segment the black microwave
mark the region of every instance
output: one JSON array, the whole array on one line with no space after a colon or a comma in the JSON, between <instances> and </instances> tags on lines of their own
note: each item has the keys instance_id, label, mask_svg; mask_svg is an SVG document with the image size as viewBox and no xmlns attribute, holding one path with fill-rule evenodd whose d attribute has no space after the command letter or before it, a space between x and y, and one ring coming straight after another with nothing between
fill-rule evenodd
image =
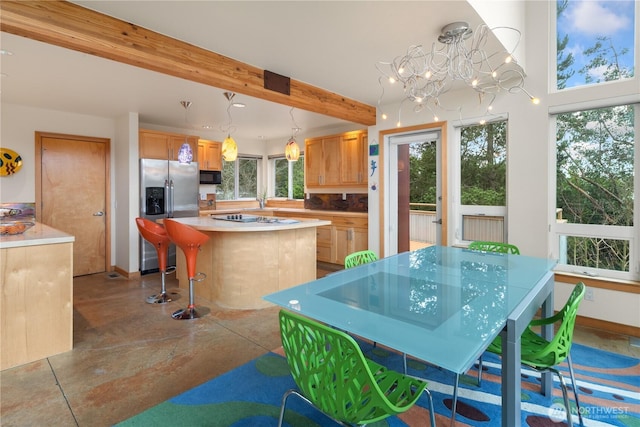
<instances>
[{"instance_id":1,"label":"black microwave","mask_svg":"<svg viewBox=\"0 0 640 427\"><path fill-rule=\"evenodd\" d=\"M200 170L200 184L221 184L221 171Z\"/></svg>"}]
</instances>

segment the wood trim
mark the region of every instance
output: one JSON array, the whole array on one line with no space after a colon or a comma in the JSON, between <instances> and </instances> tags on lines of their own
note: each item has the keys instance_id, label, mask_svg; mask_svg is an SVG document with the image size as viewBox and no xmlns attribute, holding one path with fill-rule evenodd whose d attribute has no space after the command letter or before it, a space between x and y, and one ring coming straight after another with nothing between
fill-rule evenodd
<instances>
[{"instance_id":1,"label":"wood trim","mask_svg":"<svg viewBox=\"0 0 640 427\"><path fill-rule=\"evenodd\" d=\"M42 142L43 138L58 138L93 142L105 144L105 178L106 182L105 195L105 213L106 217L105 222L105 271L109 271L111 264L111 193L110 162L110 139L106 138L92 137L35 131L35 190L36 220L41 222L42 190Z\"/></svg>"},{"instance_id":2,"label":"wood trim","mask_svg":"<svg viewBox=\"0 0 640 427\"><path fill-rule=\"evenodd\" d=\"M432 129L440 129L441 135L441 139L440 160L443 168L442 179L442 206L441 210L442 226L441 244L445 247L448 243L447 235L448 217L448 197L447 166L447 121L437 122L384 130L379 131L379 170L379 231L380 235L379 242L379 256L383 258L384 250L385 229L386 230L384 213L385 209L385 191L384 178L385 164L384 160L385 138L390 135Z\"/></svg>"},{"instance_id":3,"label":"wood trim","mask_svg":"<svg viewBox=\"0 0 640 427\"><path fill-rule=\"evenodd\" d=\"M580 326L599 330L617 334L640 338L640 328L628 325L621 324L598 319L591 318L578 315L576 319L576 324Z\"/></svg>"},{"instance_id":4,"label":"wood trim","mask_svg":"<svg viewBox=\"0 0 640 427\"><path fill-rule=\"evenodd\" d=\"M562 273L555 273L555 281L558 282L570 284L574 284L582 281L586 286L590 287L603 289L634 294L640 294L640 282L630 281L619 281L611 279L596 278L592 277Z\"/></svg>"},{"instance_id":5,"label":"wood trim","mask_svg":"<svg viewBox=\"0 0 640 427\"><path fill-rule=\"evenodd\" d=\"M252 66L144 28L65 1L13 1L5 0L0 3L0 30L9 33L169 75L297 108L369 126L376 125L376 107L291 79L290 96L264 88L264 70Z\"/></svg>"}]
</instances>

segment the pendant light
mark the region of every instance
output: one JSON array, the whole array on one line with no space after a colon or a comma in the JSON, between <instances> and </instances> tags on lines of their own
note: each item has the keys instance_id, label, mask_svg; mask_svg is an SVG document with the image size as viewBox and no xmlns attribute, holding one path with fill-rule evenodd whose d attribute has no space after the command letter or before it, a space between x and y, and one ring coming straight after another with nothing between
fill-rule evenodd
<instances>
[{"instance_id":1,"label":"pendant light","mask_svg":"<svg viewBox=\"0 0 640 427\"><path fill-rule=\"evenodd\" d=\"M294 126L292 129L292 135L286 144L285 149L285 156L288 161L298 161L300 154L300 149L297 143L295 138L297 134L301 129L296 125L293 115L293 107L290 111L290 113Z\"/></svg>"},{"instance_id":2,"label":"pendant light","mask_svg":"<svg viewBox=\"0 0 640 427\"><path fill-rule=\"evenodd\" d=\"M224 95L229 103L227 109L228 118L229 122L226 128L227 136L223 142L221 151L223 160L228 161L235 161L237 157L238 152L237 145L235 141L231 136L231 132L230 132L232 120L230 111L232 104L232 100L236 93L229 92L225 92Z\"/></svg>"},{"instance_id":3,"label":"pendant light","mask_svg":"<svg viewBox=\"0 0 640 427\"><path fill-rule=\"evenodd\" d=\"M178 152L178 162L181 164L190 164L193 159L193 152L191 146L188 142L186 135L185 140L181 146ZM191 101L180 101L180 103L185 110L185 123L188 124L187 116L188 110L192 103Z\"/></svg>"}]
</instances>

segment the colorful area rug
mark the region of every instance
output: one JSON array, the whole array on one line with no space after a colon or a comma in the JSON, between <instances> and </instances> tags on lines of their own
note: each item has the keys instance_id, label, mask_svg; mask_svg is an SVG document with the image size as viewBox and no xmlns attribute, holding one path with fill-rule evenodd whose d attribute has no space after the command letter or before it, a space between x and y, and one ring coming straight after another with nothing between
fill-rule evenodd
<instances>
[{"instance_id":1,"label":"colorful area rug","mask_svg":"<svg viewBox=\"0 0 640 427\"><path fill-rule=\"evenodd\" d=\"M286 361L279 350L265 355L143 412L123 422L118 426L171 426L175 425L232 427L276 426L283 393L294 386ZM571 352L579 390L579 397L585 426L607 426L640 427L640 360L575 344ZM470 371L469 376L462 378L456 421L458 426L499 426L501 421L500 372L500 360L496 355L486 353L483 359L484 370L481 388L477 386L476 371ZM541 395L539 375L533 371L522 368L522 426L537 427L558 427L566 425L564 414L558 415L557 407L562 404L562 394L556 378L553 397L547 398ZM451 398L454 375L447 371L421 362L409 360L409 373L427 379L433 396L437 426L449 426ZM288 400L285 422L286 427L336 426L335 423L292 395ZM370 426L428 426L428 400L424 395L415 407L406 413ZM363 349L367 356L393 369L402 371L401 355L363 343ZM570 384L570 376L566 371L565 380ZM570 389L570 399L573 405L573 393ZM561 370L568 370L565 362ZM578 425L577 415L573 425Z\"/></svg>"}]
</instances>

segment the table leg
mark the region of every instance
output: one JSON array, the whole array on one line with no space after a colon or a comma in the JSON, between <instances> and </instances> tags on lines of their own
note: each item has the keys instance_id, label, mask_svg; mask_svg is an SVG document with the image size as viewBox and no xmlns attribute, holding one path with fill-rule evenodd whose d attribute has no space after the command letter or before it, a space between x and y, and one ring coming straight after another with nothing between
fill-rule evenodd
<instances>
[{"instance_id":1,"label":"table leg","mask_svg":"<svg viewBox=\"0 0 640 427\"><path fill-rule=\"evenodd\" d=\"M521 379L520 375L521 363L521 343L520 334L515 333L516 329L511 321L508 319L506 329L501 332L502 344L502 427L521 427Z\"/></svg>"},{"instance_id":2,"label":"table leg","mask_svg":"<svg viewBox=\"0 0 640 427\"><path fill-rule=\"evenodd\" d=\"M545 396L550 397L552 396L553 382L553 374L550 372L545 372L541 374L541 393ZM553 292L551 292L542 305L541 310L541 316L545 318L553 316L554 312L553 304ZM551 340L554 334L553 324L548 325L542 325L541 336L547 340Z\"/></svg>"}]
</instances>

